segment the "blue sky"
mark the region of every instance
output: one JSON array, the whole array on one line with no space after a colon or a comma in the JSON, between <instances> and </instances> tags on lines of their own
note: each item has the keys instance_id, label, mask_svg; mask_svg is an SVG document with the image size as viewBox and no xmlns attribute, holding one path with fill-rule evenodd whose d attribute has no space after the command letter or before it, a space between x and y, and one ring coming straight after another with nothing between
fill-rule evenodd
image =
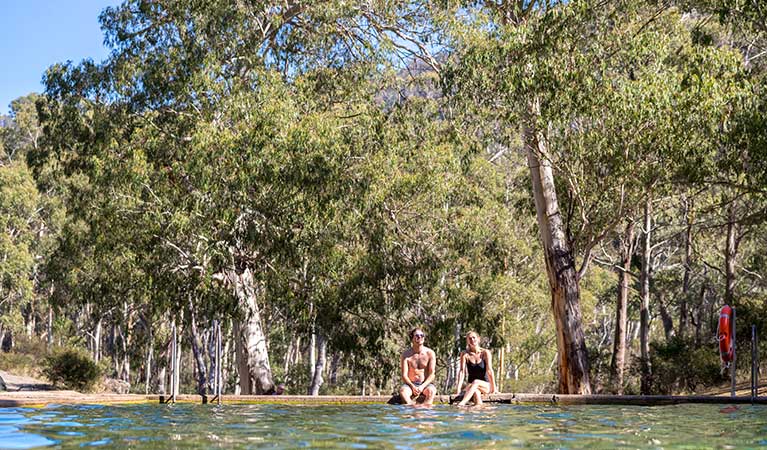
<instances>
[{"instance_id":1,"label":"blue sky","mask_svg":"<svg viewBox=\"0 0 767 450\"><path fill-rule=\"evenodd\" d=\"M107 56L108 51L103 45L103 37L97 17L105 7L121 4L119 0L0 0L0 114L7 114L9 109L8 105L14 99L32 92L42 92L41 82L44 71L52 64L69 60L77 62L89 57L99 62Z\"/></svg>"}]
</instances>

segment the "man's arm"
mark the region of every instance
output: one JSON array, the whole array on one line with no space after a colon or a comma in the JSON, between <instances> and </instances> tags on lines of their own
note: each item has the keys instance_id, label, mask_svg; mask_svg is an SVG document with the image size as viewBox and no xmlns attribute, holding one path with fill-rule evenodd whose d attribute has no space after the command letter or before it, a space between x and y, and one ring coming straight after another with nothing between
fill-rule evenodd
<instances>
[{"instance_id":1,"label":"man's arm","mask_svg":"<svg viewBox=\"0 0 767 450\"><path fill-rule=\"evenodd\" d=\"M408 369L408 363L406 357L407 351L401 355L401 376L403 383L407 385L412 389L414 389L414 386L411 380L409 379L408 374L409 370Z\"/></svg>"},{"instance_id":2,"label":"man's arm","mask_svg":"<svg viewBox=\"0 0 767 450\"><path fill-rule=\"evenodd\" d=\"M429 358L425 372L426 377L422 384L424 388L428 387L430 383L432 383L435 377L436 357L435 353L431 350L429 350Z\"/></svg>"}]
</instances>

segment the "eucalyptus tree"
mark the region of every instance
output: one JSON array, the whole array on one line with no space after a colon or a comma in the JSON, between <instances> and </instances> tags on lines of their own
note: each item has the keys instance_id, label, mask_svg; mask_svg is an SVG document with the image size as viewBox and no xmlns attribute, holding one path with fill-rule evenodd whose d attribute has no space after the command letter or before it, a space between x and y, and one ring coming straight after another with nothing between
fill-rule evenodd
<instances>
[{"instance_id":1,"label":"eucalyptus tree","mask_svg":"<svg viewBox=\"0 0 767 450\"><path fill-rule=\"evenodd\" d=\"M699 29L701 38L725 43L730 46L740 49L743 55L745 64L757 71L762 72L767 68L767 12L758 0L688 0L680 3L681 7L688 9L692 14L700 19ZM717 22L725 28L711 34L709 23Z\"/></svg>"},{"instance_id":2,"label":"eucalyptus tree","mask_svg":"<svg viewBox=\"0 0 767 450\"><path fill-rule=\"evenodd\" d=\"M652 217L647 206L674 179L684 176L692 168L710 160L716 148L715 131L735 88L740 63L731 51L695 44L674 10L649 10L640 2L620 2L603 7L585 1L554 5L547 3L516 23L479 27L486 31L464 42L457 59L452 88L458 98L480 98L486 108L510 126L521 130L531 172L532 187L545 251L558 337L560 392L581 393L590 392L585 343L581 326L579 281L586 272L593 248L624 219L646 209L645 224ZM643 279L643 360L647 360L648 329L649 267L646 261ZM648 259L651 242L645 233L645 254ZM576 255L581 257L580 267L576 267Z\"/></svg>"},{"instance_id":3,"label":"eucalyptus tree","mask_svg":"<svg viewBox=\"0 0 767 450\"><path fill-rule=\"evenodd\" d=\"M26 162L28 154L35 152L41 144L42 128L38 120L35 104L39 97L36 93L14 100L11 104L11 114L0 129L0 170L3 180L3 206L2 263L2 302L8 309L4 315L7 321L6 326L16 328L23 324L28 337L38 333L37 324L39 320L45 318L47 325L44 331L50 343L52 332L52 317L46 293L46 275L40 268L51 251L61 220L62 209L55 191L50 189L40 191Z\"/></svg>"},{"instance_id":4,"label":"eucalyptus tree","mask_svg":"<svg viewBox=\"0 0 767 450\"><path fill-rule=\"evenodd\" d=\"M325 233L322 215L328 200L313 197L327 181L323 176L326 162L337 164L346 160L353 138L339 146L334 139L348 135L354 116L338 116L350 99L347 92L322 90L344 75L363 84L371 68L408 53L437 68L438 64L418 36L429 32L426 22L419 22L428 8L418 3L337 4L317 2L235 3L220 1L204 3L168 0L159 2L131 1L104 10L101 20L112 54L103 64L55 65L47 74L49 148L33 156L37 167L56 162L75 187L79 216L90 233L119 224L129 226L131 233L113 233L100 245L93 235L76 248L104 256L90 263L94 269L83 272L112 275L110 248L131 258L127 266L137 269L139 283L88 283L92 286L108 286L112 297L143 297L145 290L129 288L140 283L160 291L149 296L170 299L167 303L154 299L149 303L176 315L180 310L203 308L201 294L211 285L230 292L239 302L217 310L224 315L235 314L243 321L242 334L250 373L240 378L254 378L256 392L268 392L272 384L259 305L263 301L281 254L294 254L301 263L321 252L304 244ZM313 140L311 129L316 126L329 132ZM175 295L193 295L194 302L170 298ZM110 205L110 196L125 201L125 206ZM296 273L302 264L291 261Z\"/></svg>"},{"instance_id":5,"label":"eucalyptus tree","mask_svg":"<svg viewBox=\"0 0 767 450\"><path fill-rule=\"evenodd\" d=\"M21 333L24 324L29 323L29 319L24 320L24 316L30 315L29 305L34 303L33 269L34 261L35 224L38 220L37 213L40 196L29 171L23 161L16 161L11 163L4 162L0 167L0 301L3 306L3 319L1 325L0 336L5 338L8 333Z\"/></svg>"},{"instance_id":6,"label":"eucalyptus tree","mask_svg":"<svg viewBox=\"0 0 767 450\"><path fill-rule=\"evenodd\" d=\"M747 252L741 252L741 244L747 244L762 227L764 220L767 179L764 161L767 154L765 99L767 81L767 13L757 1L703 0L686 3L702 17L703 25L699 26L700 38L716 42L724 42L740 50L743 63L747 69L742 76L745 86L740 97L730 106L733 111L730 119L721 129L723 138L720 154L716 161L716 170L701 178L701 182L710 187L711 194L719 197L714 200L720 211L704 210L706 217L718 224L724 235L720 242L721 258L708 258L716 264L710 268L722 276L724 285L722 290L725 302L738 305L745 300L738 286L739 282L754 277L747 267L749 257Z\"/></svg>"}]
</instances>

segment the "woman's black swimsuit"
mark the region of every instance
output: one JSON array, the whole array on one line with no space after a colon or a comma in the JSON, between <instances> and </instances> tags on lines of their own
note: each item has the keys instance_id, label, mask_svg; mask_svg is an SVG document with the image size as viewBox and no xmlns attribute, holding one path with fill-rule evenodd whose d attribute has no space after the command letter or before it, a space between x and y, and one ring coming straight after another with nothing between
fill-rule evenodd
<instances>
[{"instance_id":1,"label":"woman's black swimsuit","mask_svg":"<svg viewBox=\"0 0 767 450\"><path fill-rule=\"evenodd\" d=\"M468 383L472 383L476 379L482 380L487 382L488 380L485 360L481 359L479 363L476 364L472 363L467 357L466 362L468 377Z\"/></svg>"}]
</instances>

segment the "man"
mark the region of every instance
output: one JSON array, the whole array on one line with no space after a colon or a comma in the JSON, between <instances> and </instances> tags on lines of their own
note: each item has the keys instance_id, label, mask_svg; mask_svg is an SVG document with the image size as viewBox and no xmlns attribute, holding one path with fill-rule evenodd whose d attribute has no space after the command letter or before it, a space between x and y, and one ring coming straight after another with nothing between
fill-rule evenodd
<instances>
[{"instance_id":1,"label":"man","mask_svg":"<svg viewBox=\"0 0 767 450\"><path fill-rule=\"evenodd\" d=\"M408 405L412 405L423 396L423 403L428 406L432 405L437 388L432 383L435 376L436 356L432 350L424 346L425 334L420 328L415 328L409 333L412 347L403 353L401 360L401 376L404 383L399 392L401 400Z\"/></svg>"}]
</instances>

